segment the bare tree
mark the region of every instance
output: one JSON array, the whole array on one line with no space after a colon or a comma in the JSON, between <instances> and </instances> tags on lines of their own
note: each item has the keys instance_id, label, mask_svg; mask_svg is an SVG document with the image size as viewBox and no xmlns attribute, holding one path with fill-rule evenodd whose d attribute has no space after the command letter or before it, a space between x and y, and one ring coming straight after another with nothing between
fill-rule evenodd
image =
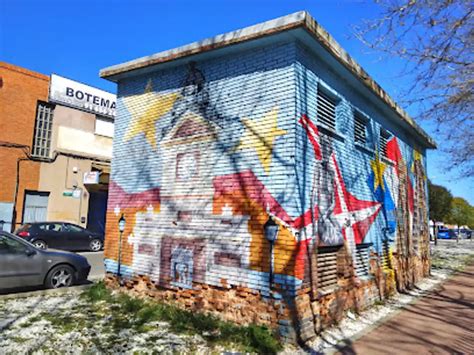
<instances>
[{"instance_id":1,"label":"bare tree","mask_svg":"<svg viewBox=\"0 0 474 355\"><path fill-rule=\"evenodd\" d=\"M377 19L364 21L362 25L356 27L356 36L367 46L378 51L389 57L397 56L405 61L406 65L401 74L413 80L400 96L401 105L412 106L418 110L420 119L429 120L434 123L440 148L450 156L447 168L458 167L463 175L469 177L474 175L474 143L473 92L474 79L473 72L473 41L474 37L473 16L474 5L471 0L375 0L381 8L381 15Z\"/></svg>"}]
</instances>

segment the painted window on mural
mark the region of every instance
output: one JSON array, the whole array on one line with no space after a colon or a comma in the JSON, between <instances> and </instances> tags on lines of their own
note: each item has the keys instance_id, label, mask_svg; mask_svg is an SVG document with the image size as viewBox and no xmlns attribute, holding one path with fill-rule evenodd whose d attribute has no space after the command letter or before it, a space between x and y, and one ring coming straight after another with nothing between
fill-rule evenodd
<instances>
[{"instance_id":1,"label":"painted window on mural","mask_svg":"<svg viewBox=\"0 0 474 355\"><path fill-rule=\"evenodd\" d=\"M35 126L33 146L32 149L32 155L38 157L42 157L46 158L50 156L51 138L52 134L54 106L50 104L42 102L38 102L37 107Z\"/></svg>"},{"instance_id":2,"label":"painted window on mural","mask_svg":"<svg viewBox=\"0 0 474 355\"><path fill-rule=\"evenodd\" d=\"M177 180L184 181L191 179L199 175L199 152L187 152L185 153L179 153L176 160L177 164L176 169L176 176Z\"/></svg>"},{"instance_id":3,"label":"painted window on mural","mask_svg":"<svg viewBox=\"0 0 474 355\"><path fill-rule=\"evenodd\" d=\"M171 284L175 286L186 288L192 288L193 272L193 251L189 249L178 246L173 251L171 257L171 276L172 280Z\"/></svg>"},{"instance_id":4,"label":"painted window on mural","mask_svg":"<svg viewBox=\"0 0 474 355\"><path fill-rule=\"evenodd\" d=\"M336 113L337 99L332 96L326 92L319 86L317 96L317 118L319 123L333 130L336 130Z\"/></svg>"},{"instance_id":5,"label":"painted window on mural","mask_svg":"<svg viewBox=\"0 0 474 355\"><path fill-rule=\"evenodd\" d=\"M360 113L356 112L354 114L354 136L355 142L361 144L365 145L367 141L367 130L368 120L361 115Z\"/></svg>"}]
</instances>

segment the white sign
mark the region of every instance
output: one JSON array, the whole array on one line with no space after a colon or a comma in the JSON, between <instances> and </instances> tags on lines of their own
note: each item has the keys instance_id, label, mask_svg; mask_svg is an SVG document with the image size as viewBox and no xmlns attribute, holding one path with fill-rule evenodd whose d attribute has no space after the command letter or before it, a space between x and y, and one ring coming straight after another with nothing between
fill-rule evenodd
<instances>
[{"instance_id":1,"label":"white sign","mask_svg":"<svg viewBox=\"0 0 474 355\"><path fill-rule=\"evenodd\" d=\"M98 184L99 182L99 172L97 171L92 171L90 172L86 172L84 173L83 182L85 184Z\"/></svg>"},{"instance_id":2,"label":"white sign","mask_svg":"<svg viewBox=\"0 0 474 355\"><path fill-rule=\"evenodd\" d=\"M50 82L49 99L50 101L81 109L93 113L115 118L116 112L116 95L63 77L53 74L52 73Z\"/></svg>"},{"instance_id":3,"label":"white sign","mask_svg":"<svg viewBox=\"0 0 474 355\"><path fill-rule=\"evenodd\" d=\"M72 197L76 199L80 199L82 194L82 189L75 189L74 191L73 189Z\"/></svg>"}]
</instances>

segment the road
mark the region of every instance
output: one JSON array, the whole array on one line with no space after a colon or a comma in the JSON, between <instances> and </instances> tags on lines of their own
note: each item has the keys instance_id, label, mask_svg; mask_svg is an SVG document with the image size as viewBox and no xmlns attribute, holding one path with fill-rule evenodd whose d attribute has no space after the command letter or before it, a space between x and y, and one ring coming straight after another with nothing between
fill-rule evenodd
<instances>
[{"instance_id":1,"label":"road","mask_svg":"<svg viewBox=\"0 0 474 355\"><path fill-rule=\"evenodd\" d=\"M104 253L102 252L83 252L78 254L85 256L88 260L88 261L91 266L91 271L89 275L89 280L93 281L95 280L102 279L104 276L105 272L104 261L103 263Z\"/></svg>"}]
</instances>

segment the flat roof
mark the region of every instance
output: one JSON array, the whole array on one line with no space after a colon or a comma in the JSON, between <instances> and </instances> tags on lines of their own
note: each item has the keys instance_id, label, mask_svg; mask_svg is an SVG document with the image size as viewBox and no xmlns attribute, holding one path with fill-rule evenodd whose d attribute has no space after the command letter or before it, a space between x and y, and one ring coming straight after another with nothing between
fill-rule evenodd
<instances>
[{"instance_id":1,"label":"flat roof","mask_svg":"<svg viewBox=\"0 0 474 355\"><path fill-rule=\"evenodd\" d=\"M133 72L132 76L147 72L145 68L153 67L155 71L158 66L187 57L199 55L212 51L250 42L259 39L299 29L303 29L335 59L391 109L396 112L402 123L412 129L426 148L436 148L436 143L369 75L336 41L325 29L320 26L308 12L302 11L258 24L179 47L105 68L100 71L100 76L114 82L118 82L122 78Z\"/></svg>"}]
</instances>

